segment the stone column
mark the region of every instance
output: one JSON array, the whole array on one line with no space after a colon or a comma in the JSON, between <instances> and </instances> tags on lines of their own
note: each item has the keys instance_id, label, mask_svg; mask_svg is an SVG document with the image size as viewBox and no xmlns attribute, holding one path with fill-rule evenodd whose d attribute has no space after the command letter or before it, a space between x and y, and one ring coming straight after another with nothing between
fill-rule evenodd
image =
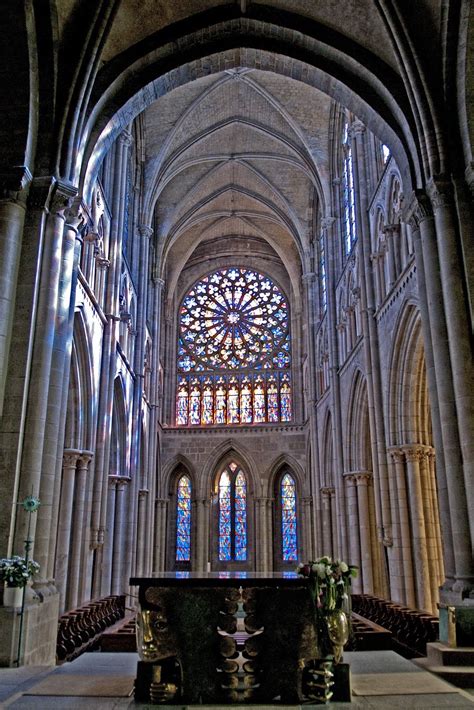
<instances>
[{"instance_id":1,"label":"stone column","mask_svg":"<svg viewBox=\"0 0 474 710\"><path fill-rule=\"evenodd\" d=\"M152 527L147 531L147 508L149 491L146 489L141 489L138 493L138 523L137 546L137 557L136 572L137 576L145 576L145 539L148 534L152 538Z\"/></svg>"},{"instance_id":2,"label":"stone column","mask_svg":"<svg viewBox=\"0 0 474 710\"><path fill-rule=\"evenodd\" d=\"M112 594L119 594L124 593L125 589L124 582L124 554L126 541L125 536L126 504L126 492L130 483L130 478L121 476L117 478L116 485L115 510L115 519L113 543L112 570Z\"/></svg>"},{"instance_id":3,"label":"stone column","mask_svg":"<svg viewBox=\"0 0 474 710\"><path fill-rule=\"evenodd\" d=\"M436 462L436 477L438 481L438 485L433 481L434 489L438 492L436 497L439 502L439 515L441 519L444 533L443 540L443 549L440 548L439 556L440 562L444 570L443 558L445 562L446 579L445 586L449 589L453 586L455 579L455 565L452 541L452 534L451 519L443 440L444 436L441 426L439 398L433 348L432 331L435 336L428 303L428 291L425 276L425 269L420 232L420 219L423 214L429 214L418 209L418 202L414 200L408 210L415 210L415 215L411 218L409 227L413 243L417 270L417 282L425 356L426 370L430 399L430 406L434 445L437 453ZM429 284L429 291L433 291L433 283ZM441 523L437 520L438 529ZM439 341L435 344L438 348Z\"/></svg>"},{"instance_id":4,"label":"stone column","mask_svg":"<svg viewBox=\"0 0 474 710\"><path fill-rule=\"evenodd\" d=\"M312 518L312 508L313 502L311 497L304 497L301 501L301 514L299 517L300 528L303 534L303 554L302 559L307 560L314 559L315 555L312 542L312 526L311 522Z\"/></svg>"},{"instance_id":5,"label":"stone column","mask_svg":"<svg viewBox=\"0 0 474 710\"><path fill-rule=\"evenodd\" d=\"M74 498L74 493L76 470L76 465L81 452L77 450L69 449L65 449L63 456L63 466L60 504L57 537L56 559L55 574L56 585L60 593L60 602L59 613L62 614L66 609L66 594L68 583L68 568L71 540L71 532Z\"/></svg>"},{"instance_id":6,"label":"stone column","mask_svg":"<svg viewBox=\"0 0 474 710\"><path fill-rule=\"evenodd\" d=\"M431 599L428 557L427 553L426 534L423 506L421 483L420 462L423 452L418 446L405 446L401 448L405 455L407 467L407 475L410 504L410 515L416 574L415 581L417 601L417 607L431 612L432 608Z\"/></svg>"},{"instance_id":7,"label":"stone column","mask_svg":"<svg viewBox=\"0 0 474 710\"><path fill-rule=\"evenodd\" d=\"M263 497L259 498L255 498L256 522L255 520L255 540L259 542L254 545L256 571L261 572L265 571L266 567L266 563L268 556L268 541L272 539L267 536L266 502L266 498Z\"/></svg>"},{"instance_id":8,"label":"stone column","mask_svg":"<svg viewBox=\"0 0 474 710\"><path fill-rule=\"evenodd\" d=\"M444 295L441 288L440 269L441 253L438 258L438 242L443 240L442 235L437 241L433 215L423 195L417 195L417 208L415 217L419 225L421 240L425 281L429 311L429 319L433 349L437 396L441 426L442 444L446 466L446 496L449 503L449 514L451 529L451 540L445 540L445 545L451 545L451 549L445 558L448 564L451 552L454 558L455 574L454 592L462 595L464 589L470 589L474 579L467 500L460 440L461 431L458 427L459 418L453 384L452 361L449 350L447 322L443 308ZM444 480L439 479L440 497L443 501ZM463 385L466 393L474 391L474 387L470 388L467 380Z\"/></svg>"},{"instance_id":9,"label":"stone column","mask_svg":"<svg viewBox=\"0 0 474 710\"><path fill-rule=\"evenodd\" d=\"M153 312L151 333L152 343L152 356L150 390L150 412L148 458L147 464L148 474L148 483L150 492L149 501L149 510L154 507L149 519L155 522L151 529L155 530L159 529L159 521L153 517L159 512L156 503L157 496L161 495L158 485L161 477L160 464L157 447L158 443L158 421L160 389L159 375L160 355L161 309L161 303L164 281L154 276L152 281L153 285ZM146 569L153 569L156 562L156 550L153 546L153 535L149 534L152 546L148 553L148 558L146 562Z\"/></svg>"},{"instance_id":10,"label":"stone column","mask_svg":"<svg viewBox=\"0 0 474 710\"><path fill-rule=\"evenodd\" d=\"M372 556L370 526L370 520L368 490L368 486L371 475L369 472L356 472L355 475L359 521L360 546L361 550L361 559L363 590L365 594L373 594L373 587Z\"/></svg>"},{"instance_id":11,"label":"stone column","mask_svg":"<svg viewBox=\"0 0 474 710\"><path fill-rule=\"evenodd\" d=\"M118 301L121 271L121 246L124 218L124 204L126 168L131 140L130 134L125 130L118 138L114 146L114 156L113 167L114 181L112 189L112 218L108 257L110 261L108 273L105 301L105 313L107 321L103 335L99 404L92 510L92 544L97 545L106 527L109 515L107 482L109 474L110 435L111 431L114 377L116 370L116 343L117 323L120 319ZM96 564L92 593L95 598L101 594L100 564ZM98 548L97 553L98 561L103 551Z\"/></svg>"},{"instance_id":12,"label":"stone column","mask_svg":"<svg viewBox=\"0 0 474 710\"><path fill-rule=\"evenodd\" d=\"M80 576L83 571L81 563L82 561L84 528L86 523L84 514L85 504L87 476L89 464L92 458L92 452L82 452L77 460L73 515L71 546L70 556L69 577L67 597L67 605L69 609L76 608L83 600L79 598L80 590Z\"/></svg>"},{"instance_id":13,"label":"stone column","mask_svg":"<svg viewBox=\"0 0 474 710\"><path fill-rule=\"evenodd\" d=\"M372 461L377 519L376 523L378 541L381 546L385 537L391 537L391 516L388 481L388 470L386 456L386 443L380 362L380 352L375 314L374 292L370 264L371 243L368 216L369 199L367 178L365 165L366 153L365 145L366 129L361 121L357 120L351 124L350 131L355 158L354 163L354 183L357 203L359 208L356 212L356 224L359 237L360 259L361 296L363 316L364 346L367 369L367 388L372 446Z\"/></svg>"},{"instance_id":14,"label":"stone column","mask_svg":"<svg viewBox=\"0 0 474 710\"><path fill-rule=\"evenodd\" d=\"M355 477L352 472L344 473L344 478L346 485L346 496L348 511L348 525L350 532L349 538L350 548L349 564L356 565L360 571L361 569L360 529L359 522L359 512L358 508L356 484ZM361 574L352 581L352 586L354 593L362 593Z\"/></svg>"},{"instance_id":15,"label":"stone column","mask_svg":"<svg viewBox=\"0 0 474 710\"><path fill-rule=\"evenodd\" d=\"M165 543L161 537L162 523L165 507L165 500L156 497L155 502L155 530L149 532L153 537L154 550L153 569L153 576L157 576L159 572L163 571L161 564L161 560L163 555L163 547Z\"/></svg>"},{"instance_id":16,"label":"stone column","mask_svg":"<svg viewBox=\"0 0 474 710\"><path fill-rule=\"evenodd\" d=\"M342 434L340 386L339 375L339 357L336 326L337 322L336 303L334 297L329 297L327 305L328 333L329 348L332 415L331 419L332 427L333 450L335 471L333 480L337 494L334 500L337 524L334 540L333 551L338 554L344 559L347 555L348 548L345 495L343 476L343 456L344 444ZM336 270L337 260L335 252L335 217L326 217L324 221L325 249L327 261L327 283L328 293L334 295L336 291Z\"/></svg>"},{"instance_id":17,"label":"stone column","mask_svg":"<svg viewBox=\"0 0 474 710\"><path fill-rule=\"evenodd\" d=\"M431 477L429 465L429 461L431 453L431 447L424 446L420 454L420 469L421 489L423 504L423 512L425 524L426 539L429 573L432 606L432 613L436 613L436 606L439 599L439 587L442 581L438 575L439 570L438 555L434 517L433 498L433 492L431 486Z\"/></svg>"},{"instance_id":18,"label":"stone column","mask_svg":"<svg viewBox=\"0 0 474 710\"><path fill-rule=\"evenodd\" d=\"M404 452L400 449L394 448L389 450L395 465L396 479L398 498L398 506L400 521L400 532L403 570L403 580L405 596L404 601L407 606L416 608L416 603L414 583L414 574L411 543L410 524L406 486L405 473L405 457Z\"/></svg>"},{"instance_id":19,"label":"stone column","mask_svg":"<svg viewBox=\"0 0 474 710\"><path fill-rule=\"evenodd\" d=\"M104 534L102 558L102 563L100 572L101 586L97 596L105 596L112 593L112 564L114 548L115 515L116 509L116 490L117 476L109 476L108 484L107 519Z\"/></svg>"},{"instance_id":20,"label":"stone column","mask_svg":"<svg viewBox=\"0 0 474 710\"><path fill-rule=\"evenodd\" d=\"M0 329L0 416L2 413L6 379L13 322L15 297L25 216L26 189L32 178L28 168L13 168L9 177L1 181L0 188Z\"/></svg>"},{"instance_id":21,"label":"stone column","mask_svg":"<svg viewBox=\"0 0 474 710\"><path fill-rule=\"evenodd\" d=\"M308 386L309 391L308 402L308 412L310 432L310 448L311 450L310 465L311 463L309 485L314 498L317 499L317 495L320 483L318 434L317 427L316 398L317 398L315 377L310 376ZM305 292L306 302L306 308L308 316L308 329L307 334L308 344L309 372L316 373L316 345L315 341L316 333L316 323L317 319L315 311L316 298L315 287L315 282L316 274L313 272L307 272L302 278ZM312 521L315 529L314 538L318 539L316 528L318 522L315 515Z\"/></svg>"},{"instance_id":22,"label":"stone column","mask_svg":"<svg viewBox=\"0 0 474 710\"><path fill-rule=\"evenodd\" d=\"M333 539L331 515L331 496L334 490L333 488L329 487L321 487L323 522L323 554L333 557Z\"/></svg>"},{"instance_id":23,"label":"stone column","mask_svg":"<svg viewBox=\"0 0 474 710\"><path fill-rule=\"evenodd\" d=\"M470 318L469 305L465 296L465 280L457 228L457 217L452 183L443 176L429 181L428 192L433 208L439 257L442 290L448 337L448 343L454 388L459 436L461 447L471 545L471 566L469 579L463 580L472 592L474 589L474 565L472 554L474 547L474 419L473 415L474 367L471 332L472 323Z\"/></svg>"},{"instance_id":24,"label":"stone column","mask_svg":"<svg viewBox=\"0 0 474 710\"><path fill-rule=\"evenodd\" d=\"M433 517L437 550L438 570L438 577L441 585L445 577L445 572L443 560L443 551L439 507L439 499L436 481L436 473L435 469L436 465L436 455L434 449L431 449L428 458L428 466L430 482L430 488L432 493L431 497L433 505Z\"/></svg>"},{"instance_id":25,"label":"stone column","mask_svg":"<svg viewBox=\"0 0 474 710\"><path fill-rule=\"evenodd\" d=\"M58 296L60 285L61 251L65 220L65 213L77 191L72 185L45 177L43 187L47 192L46 201L43 190L39 188L38 201L43 203L45 214L43 223L44 235L44 246L40 261L39 285L36 310L34 315L31 334L33 345L31 364L32 376L29 381L27 396L28 405L24 431L19 493L20 500L33 493L51 506L53 483L51 475L42 477L42 464L50 382L54 339L57 326L58 304ZM49 530L49 525L44 525L45 520L49 523L51 512L46 503L31 520L30 537L35 540L34 549L30 552L41 565L41 577L35 582L40 586L45 586L48 563L49 541L47 533L36 540L36 526L40 525L40 531ZM21 549L26 536L28 523L27 516L18 516L16 527L16 548Z\"/></svg>"},{"instance_id":26,"label":"stone column","mask_svg":"<svg viewBox=\"0 0 474 710\"><path fill-rule=\"evenodd\" d=\"M392 288L396 280L397 273L396 270L396 266L394 250L393 227L390 225L384 226L383 231L385 237L387 250L388 266L388 270L389 290Z\"/></svg>"},{"instance_id":27,"label":"stone column","mask_svg":"<svg viewBox=\"0 0 474 710\"><path fill-rule=\"evenodd\" d=\"M83 242L83 233L86 221L85 207L77 197L70 211L66 213L66 221L64 237L63 260L58 316L58 326L55 338L52 363L52 372L55 376L52 380L48 404L48 425L46 432L42 467L43 471L54 468L51 513L47 535L49 539L48 566L47 577L50 582L54 577L55 553L62 473L62 461L69 389L71 358L79 258ZM84 442L91 445L93 442Z\"/></svg>"}]
</instances>

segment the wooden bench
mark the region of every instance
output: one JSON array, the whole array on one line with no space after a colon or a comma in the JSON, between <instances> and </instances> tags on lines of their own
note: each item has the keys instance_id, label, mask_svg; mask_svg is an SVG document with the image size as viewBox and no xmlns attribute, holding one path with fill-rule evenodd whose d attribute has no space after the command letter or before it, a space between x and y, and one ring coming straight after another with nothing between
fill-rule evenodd
<instances>
[{"instance_id":1,"label":"wooden bench","mask_svg":"<svg viewBox=\"0 0 474 710\"><path fill-rule=\"evenodd\" d=\"M421 610L411 609L401 604L370 595L352 594L352 610L362 617L375 623L391 632L393 636L393 650L407 658L412 658L426 656L426 644L438 638L439 621L437 617Z\"/></svg>"},{"instance_id":2,"label":"wooden bench","mask_svg":"<svg viewBox=\"0 0 474 710\"><path fill-rule=\"evenodd\" d=\"M57 662L59 663L73 660L86 651L96 650L102 633L125 615L125 595L112 595L102 599L92 601L79 608L67 612L60 617L58 623L58 631L56 653Z\"/></svg>"}]
</instances>

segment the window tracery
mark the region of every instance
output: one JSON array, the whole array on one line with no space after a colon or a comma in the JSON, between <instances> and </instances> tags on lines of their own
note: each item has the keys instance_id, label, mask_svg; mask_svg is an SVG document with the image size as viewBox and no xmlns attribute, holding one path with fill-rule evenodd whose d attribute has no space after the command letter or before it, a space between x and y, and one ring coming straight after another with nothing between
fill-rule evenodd
<instances>
[{"instance_id":1,"label":"window tracery","mask_svg":"<svg viewBox=\"0 0 474 710\"><path fill-rule=\"evenodd\" d=\"M183 299L179 313L176 412L176 425L184 426L231 425L286 422L292 420L291 351L288 304L281 290L269 277L259 272L241 267L232 267L212 272L196 283Z\"/></svg>"}]
</instances>

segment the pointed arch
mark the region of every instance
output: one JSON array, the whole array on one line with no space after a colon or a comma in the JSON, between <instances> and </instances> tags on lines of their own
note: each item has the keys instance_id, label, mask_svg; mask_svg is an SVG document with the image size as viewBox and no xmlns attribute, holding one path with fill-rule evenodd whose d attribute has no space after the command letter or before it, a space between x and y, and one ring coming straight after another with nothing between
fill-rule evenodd
<instances>
[{"instance_id":1,"label":"pointed arch","mask_svg":"<svg viewBox=\"0 0 474 710\"><path fill-rule=\"evenodd\" d=\"M81 450L93 450L94 436L94 404L96 396L93 380L93 366L91 358L92 347L91 340L82 310L75 312L73 330L73 338L71 354L71 363L64 444L66 448Z\"/></svg>"}]
</instances>

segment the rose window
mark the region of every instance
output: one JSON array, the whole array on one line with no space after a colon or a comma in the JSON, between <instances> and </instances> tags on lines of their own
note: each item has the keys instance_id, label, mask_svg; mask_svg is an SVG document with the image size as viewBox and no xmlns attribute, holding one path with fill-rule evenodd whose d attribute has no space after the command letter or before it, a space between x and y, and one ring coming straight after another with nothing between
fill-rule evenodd
<instances>
[{"instance_id":1,"label":"rose window","mask_svg":"<svg viewBox=\"0 0 474 710\"><path fill-rule=\"evenodd\" d=\"M213 272L197 282L184 298L179 313L178 336L178 381L176 411L176 423L180 426L223 424L245 424L290 421L292 416L290 366L291 360L288 304L279 287L267 275L245 268L233 267Z\"/></svg>"}]
</instances>

